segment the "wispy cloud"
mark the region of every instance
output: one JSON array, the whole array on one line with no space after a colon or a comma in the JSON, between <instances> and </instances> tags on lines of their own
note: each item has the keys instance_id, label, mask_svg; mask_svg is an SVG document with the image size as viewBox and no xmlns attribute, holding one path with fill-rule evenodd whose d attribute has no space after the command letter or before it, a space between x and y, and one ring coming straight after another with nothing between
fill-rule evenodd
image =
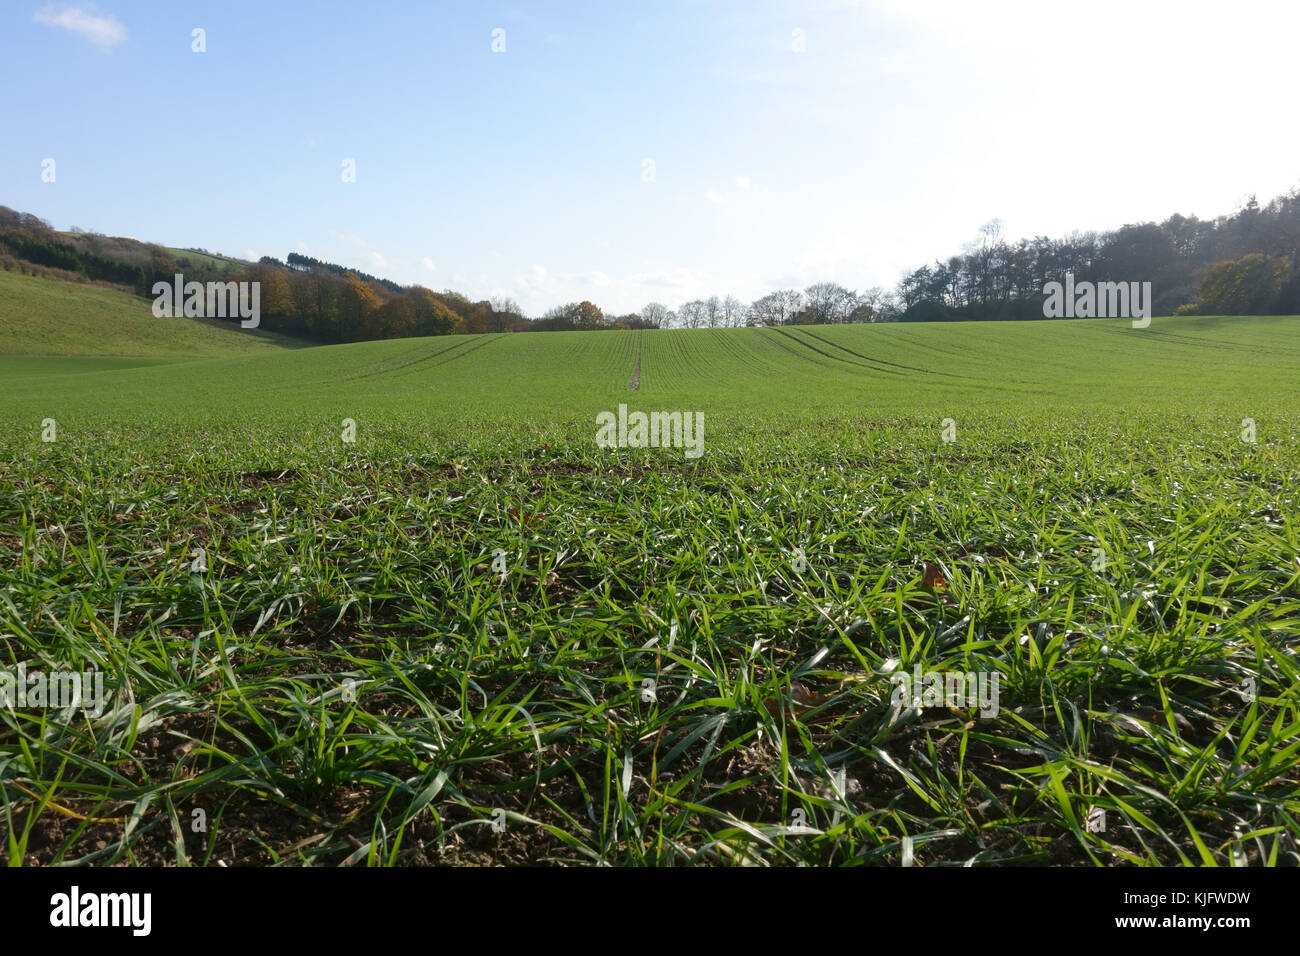
<instances>
[{"instance_id":1,"label":"wispy cloud","mask_svg":"<svg viewBox=\"0 0 1300 956\"><path fill-rule=\"evenodd\" d=\"M80 5L52 5L40 9L33 17L35 23L68 30L90 41L106 51L110 50L126 38L126 28L111 14L96 14L94 4Z\"/></svg>"},{"instance_id":2,"label":"wispy cloud","mask_svg":"<svg viewBox=\"0 0 1300 956\"><path fill-rule=\"evenodd\" d=\"M492 288L490 295L506 294L517 298L530 315L537 316L557 304L592 299L609 314L639 309L646 302L659 301L673 308L690 299L734 293L748 300L771 291L757 273L725 274L697 272L682 266L647 271L612 275L601 270L589 270L581 272L554 272L539 264L533 264L509 286ZM463 290L475 298L490 285L485 281L479 289Z\"/></svg>"}]
</instances>

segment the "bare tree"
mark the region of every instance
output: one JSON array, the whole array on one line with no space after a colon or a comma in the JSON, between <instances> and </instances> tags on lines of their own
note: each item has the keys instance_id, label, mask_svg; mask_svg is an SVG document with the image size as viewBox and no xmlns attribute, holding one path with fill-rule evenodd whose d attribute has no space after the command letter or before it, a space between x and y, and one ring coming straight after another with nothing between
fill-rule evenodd
<instances>
[{"instance_id":1,"label":"bare tree","mask_svg":"<svg viewBox=\"0 0 1300 956\"><path fill-rule=\"evenodd\" d=\"M782 302L783 314L782 325L792 324L797 314L804 308L805 300L804 294L798 290L793 289L781 290L776 293Z\"/></svg>"},{"instance_id":2,"label":"bare tree","mask_svg":"<svg viewBox=\"0 0 1300 956\"><path fill-rule=\"evenodd\" d=\"M746 306L733 295L727 295L722 303L723 324L728 327L740 327L745 324L747 312Z\"/></svg>"},{"instance_id":3,"label":"bare tree","mask_svg":"<svg viewBox=\"0 0 1300 956\"><path fill-rule=\"evenodd\" d=\"M717 327L720 321L722 313L722 303L718 296L714 295L708 298L704 303L707 324L709 328Z\"/></svg>"},{"instance_id":4,"label":"bare tree","mask_svg":"<svg viewBox=\"0 0 1300 956\"><path fill-rule=\"evenodd\" d=\"M803 294L797 290L780 290L764 296L752 303L749 312L749 321L750 325L779 326L790 324L803 305Z\"/></svg>"},{"instance_id":5,"label":"bare tree","mask_svg":"<svg viewBox=\"0 0 1300 956\"><path fill-rule=\"evenodd\" d=\"M522 309L512 297L504 296L494 296L489 300L493 311L515 315L523 315Z\"/></svg>"},{"instance_id":6,"label":"bare tree","mask_svg":"<svg viewBox=\"0 0 1300 956\"><path fill-rule=\"evenodd\" d=\"M514 328L523 326L526 321L522 310L517 301L510 297L504 296L496 296L490 299L491 312L487 321L489 331L498 332L508 331Z\"/></svg>"},{"instance_id":7,"label":"bare tree","mask_svg":"<svg viewBox=\"0 0 1300 956\"><path fill-rule=\"evenodd\" d=\"M751 326L775 326L780 324L781 311L778 293L770 293L752 302L749 309L748 321Z\"/></svg>"},{"instance_id":8,"label":"bare tree","mask_svg":"<svg viewBox=\"0 0 1300 956\"><path fill-rule=\"evenodd\" d=\"M642 322L646 327L661 328L668 328L668 319L671 314L663 304L656 302L652 302L644 306L640 313Z\"/></svg>"},{"instance_id":9,"label":"bare tree","mask_svg":"<svg viewBox=\"0 0 1300 956\"><path fill-rule=\"evenodd\" d=\"M708 311L706 303L701 300L693 300L680 306L677 313L682 327L687 328L701 328L707 323Z\"/></svg>"},{"instance_id":10,"label":"bare tree","mask_svg":"<svg viewBox=\"0 0 1300 956\"><path fill-rule=\"evenodd\" d=\"M857 297L857 303L849 317L850 322L877 322L885 320L886 309L888 294L879 286L874 286L861 293Z\"/></svg>"},{"instance_id":11,"label":"bare tree","mask_svg":"<svg viewBox=\"0 0 1300 956\"><path fill-rule=\"evenodd\" d=\"M857 297L855 293L834 282L823 282L811 285L805 291L808 298L808 319L813 324L835 324L847 322L857 305Z\"/></svg>"}]
</instances>

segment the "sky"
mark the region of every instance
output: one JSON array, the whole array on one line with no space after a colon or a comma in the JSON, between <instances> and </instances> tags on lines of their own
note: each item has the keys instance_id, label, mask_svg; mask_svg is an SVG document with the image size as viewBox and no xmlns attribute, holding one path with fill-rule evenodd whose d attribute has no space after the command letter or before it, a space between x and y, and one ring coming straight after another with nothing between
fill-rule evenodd
<instances>
[{"instance_id":1,"label":"sky","mask_svg":"<svg viewBox=\"0 0 1300 956\"><path fill-rule=\"evenodd\" d=\"M0 118L0 203L54 223L249 258L299 252L408 284L516 299L528 314L586 298L615 314L717 294L751 300L773 290L831 280L852 288L893 287L904 271L957 253L996 217L1007 239L1111 228L1179 213L1210 218L1300 186L1300 126L1295 117L1295 37L1300 34L1300 5L1291 0L1214 2L991 0L477 2L285 0L38 2L0 0L0 63L5 63L5 106Z\"/></svg>"}]
</instances>

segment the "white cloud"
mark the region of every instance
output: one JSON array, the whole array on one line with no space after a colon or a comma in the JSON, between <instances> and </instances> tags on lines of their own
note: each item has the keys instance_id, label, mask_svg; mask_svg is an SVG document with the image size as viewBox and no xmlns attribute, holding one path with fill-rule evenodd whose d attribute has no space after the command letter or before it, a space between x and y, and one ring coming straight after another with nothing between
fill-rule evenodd
<instances>
[{"instance_id":1,"label":"white cloud","mask_svg":"<svg viewBox=\"0 0 1300 956\"><path fill-rule=\"evenodd\" d=\"M305 241L299 240L295 244L295 250L301 253L307 253L311 250L309 246Z\"/></svg>"},{"instance_id":2,"label":"white cloud","mask_svg":"<svg viewBox=\"0 0 1300 956\"><path fill-rule=\"evenodd\" d=\"M685 267L679 267L673 270L648 273L639 273L628 276L628 281L634 284L641 285L662 287L674 289L688 289L698 283L698 276Z\"/></svg>"},{"instance_id":3,"label":"white cloud","mask_svg":"<svg viewBox=\"0 0 1300 956\"><path fill-rule=\"evenodd\" d=\"M709 187L706 192L706 198L713 203L718 203L722 202L722 196L717 190L712 187Z\"/></svg>"},{"instance_id":4,"label":"white cloud","mask_svg":"<svg viewBox=\"0 0 1300 956\"><path fill-rule=\"evenodd\" d=\"M420 265L428 272L437 272L435 263L428 257L422 257L419 261Z\"/></svg>"},{"instance_id":5,"label":"white cloud","mask_svg":"<svg viewBox=\"0 0 1300 956\"><path fill-rule=\"evenodd\" d=\"M71 31L99 46L103 50L108 51L126 38L126 28L112 15L97 15L93 4L80 5L48 5L37 12L33 18L35 23Z\"/></svg>"},{"instance_id":6,"label":"white cloud","mask_svg":"<svg viewBox=\"0 0 1300 956\"><path fill-rule=\"evenodd\" d=\"M738 175L734 177L735 185L740 188L748 190L752 185L750 177L746 175Z\"/></svg>"},{"instance_id":7,"label":"white cloud","mask_svg":"<svg viewBox=\"0 0 1300 956\"><path fill-rule=\"evenodd\" d=\"M369 256L371 267L377 270L387 270L391 268L390 263L383 255L376 251L372 251Z\"/></svg>"}]
</instances>

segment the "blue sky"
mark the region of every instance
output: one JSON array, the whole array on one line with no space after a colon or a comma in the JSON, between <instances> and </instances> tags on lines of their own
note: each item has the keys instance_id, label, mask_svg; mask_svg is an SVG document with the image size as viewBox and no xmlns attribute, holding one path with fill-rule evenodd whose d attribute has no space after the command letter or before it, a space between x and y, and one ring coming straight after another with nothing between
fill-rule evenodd
<instances>
[{"instance_id":1,"label":"blue sky","mask_svg":"<svg viewBox=\"0 0 1300 956\"><path fill-rule=\"evenodd\" d=\"M1239 0L1234 5L1101 0L1084 6L1025 0L825 0L821 2L329 2L101 0L98 4L6 1L0 9L0 52L8 88L0 138L0 203L70 226L243 256L302 252L409 283L516 298L531 314L582 297L619 312L716 293L751 299L773 289L832 279L855 289L894 285L901 271L956 252L997 216L1009 237L1105 228L1179 212L1207 217L1231 211L1253 192L1263 200L1300 184L1300 125L1294 121L1294 37L1300 34L1300 4ZM206 30L206 53L192 52L192 29ZM41 182L45 158L55 159L55 182ZM356 182L342 182L342 162L356 162ZM505 30L505 52L492 52L495 29Z\"/></svg>"}]
</instances>

